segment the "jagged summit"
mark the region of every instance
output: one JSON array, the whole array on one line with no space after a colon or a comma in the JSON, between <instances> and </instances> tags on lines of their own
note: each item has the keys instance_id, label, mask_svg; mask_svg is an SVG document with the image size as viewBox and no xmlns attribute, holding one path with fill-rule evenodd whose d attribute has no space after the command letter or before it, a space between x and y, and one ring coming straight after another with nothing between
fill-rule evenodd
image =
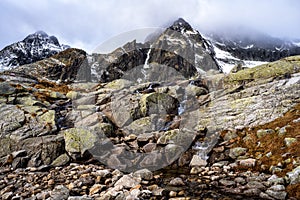
<instances>
[{"instance_id":1,"label":"jagged summit","mask_svg":"<svg viewBox=\"0 0 300 200\"><path fill-rule=\"evenodd\" d=\"M46 33L43 31L38 31L34 33L27 36L23 41L28 43L32 43L42 41L46 41L50 43L54 44L58 46L60 46L58 39L54 36L50 36Z\"/></svg>"},{"instance_id":2,"label":"jagged summit","mask_svg":"<svg viewBox=\"0 0 300 200\"><path fill-rule=\"evenodd\" d=\"M27 36L24 40L17 42L5 47L4 49L0 51L0 71L17 67L18 66L35 62L51 56L65 49L69 48L69 46L61 45L58 40L55 36L50 36L43 31L38 31L34 33Z\"/></svg>"},{"instance_id":3,"label":"jagged summit","mask_svg":"<svg viewBox=\"0 0 300 200\"><path fill-rule=\"evenodd\" d=\"M169 28L169 29L180 32L185 31L193 31L193 29L191 25L182 18L177 19L174 23L173 21L173 23Z\"/></svg>"}]
</instances>

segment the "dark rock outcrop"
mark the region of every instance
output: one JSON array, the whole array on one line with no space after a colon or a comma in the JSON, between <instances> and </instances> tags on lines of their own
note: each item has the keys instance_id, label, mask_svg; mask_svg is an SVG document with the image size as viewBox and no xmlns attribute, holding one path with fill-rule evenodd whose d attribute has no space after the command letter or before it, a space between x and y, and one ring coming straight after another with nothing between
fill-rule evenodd
<instances>
[{"instance_id":1,"label":"dark rock outcrop","mask_svg":"<svg viewBox=\"0 0 300 200\"><path fill-rule=\"evenodd\" d=\"M88 81L91 79L91 74L90 67L87 62L86 56L86 52L82 50L78 49L70 48L55 55L49 58L31 64L25 65L18 67L11 71L21 74L25 74L33 77L42 79L45 78L52 80L64 82L79 81L81 80Z\"/></svg>"}]
</instances>

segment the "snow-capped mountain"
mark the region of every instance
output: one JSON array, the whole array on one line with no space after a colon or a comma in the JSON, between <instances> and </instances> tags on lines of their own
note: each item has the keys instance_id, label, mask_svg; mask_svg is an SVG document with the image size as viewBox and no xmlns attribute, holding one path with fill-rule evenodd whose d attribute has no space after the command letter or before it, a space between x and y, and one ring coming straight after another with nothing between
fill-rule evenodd
<instances>
[{"instance_id":1,"label":"snow-capped mountain","mask_svg":"<svg viewBox=\"0 0 300 200\"><path fill-rule=\"evenodd\" d=\"M219 66L215 59L215 53L212 45L210 41L205 39L198 30L194 29L190 24L183 19L179 18L168 28L166 30L160 37L156 42L156 43L160 44L164 44L164 46L158 45L159 48L165 49L169 49L177 53L185 59L194 66L199 73L207 71L211 69L220 70L220 66ZM155 46L155 42L153 45Z\"/></svg>"},{"instance_id":2,"label":"snow-capped mountain","mask_svg":"<svg viewBox=\"0 0 300 200\"><path fill-rule=\"evenodd\" d=\"M296 40L294 41L276 38L260 33L250 30L248 33L244 30L237 34L215 33L206 34L206 39L212 42L216 56L217 63L222 67L223 72L228 73L234 66L239 64L246 67L252 67L269 62L275 61L285 57L296 55L300 55L300 42Z\"/></svg>"},{"instance_id":3,"label":"snow-capped mountain","mask_svg":"<svg viewBox=\"0 0 300 200\"><path fill-rule=\"evenodd\" d=\"M70 47L66 45L61 45L58 40L55 36L48 36L44 31L39 31L29 35L23 40L12 44L6 47L0 51L0 71L1 71L17 67L18 66L35 62L51 56Z\"/></svg>"},{"instance_id":4,"label":"snow-capped mountain","mask_svg":"<svg viewBox=\"0 0 300 200\"><path fill-rule=\"evenodd\" d=\"M202 74L210 70L221 71L215 59L215 55L212 44L203 38L199 32L191 27L186 21L181 18L179 18L161 33L150 38L144 43L137 43L135 40L130 42L108 54L94 54L89 58L94 81L108 82L121 77L129 70L141 65L145 71L150 68L152 63L171 67L178 71L185 77L191 77L199 73Z\"/></svg>"}]
</instances>

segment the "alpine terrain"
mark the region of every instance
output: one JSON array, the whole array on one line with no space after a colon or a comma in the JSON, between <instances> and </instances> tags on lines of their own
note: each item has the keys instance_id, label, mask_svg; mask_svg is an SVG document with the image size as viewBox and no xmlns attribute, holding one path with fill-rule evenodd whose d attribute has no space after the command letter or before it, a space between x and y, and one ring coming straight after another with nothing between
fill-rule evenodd
<instances>
[{"instance_id":1,"label":"alpine terrain","mask_svg":"<svg viewBox=\"0 0 300 200\"><path fill-rule=\"evenodd\" d=\"M144 42L131 41L107 54L94 53L90 55L83 50L60 44L57 38L40 31L28 36L22 41L9 45L0 51L0 193L2 199L67 199L71 200L104 199L281 199L300 199L300 51L298 42L270 37L262 34L252 35L227 35L220 32L202 34L180 17L160 33L151 34Z\"/></svg>"}]
</instances>

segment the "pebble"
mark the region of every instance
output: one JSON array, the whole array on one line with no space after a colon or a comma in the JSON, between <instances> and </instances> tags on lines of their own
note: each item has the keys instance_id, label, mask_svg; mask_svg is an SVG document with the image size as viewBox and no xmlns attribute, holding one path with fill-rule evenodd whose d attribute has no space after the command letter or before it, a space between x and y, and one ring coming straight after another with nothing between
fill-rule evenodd
<instances>
[{"instance_id":1,"label":"pebble","mask_svg":"<svg viewBox=\"0 0 300 200\"><path fill-rule=\"evenodd\" d=\"M239 165L246 167L254 167L256 164L256 159L248 158L249 159L239 160Z\"/></svg>"},{"instance_id":2,"label":"pebble","mask_svg":"<svg viewBox=\"0 0 300 200\"><path fill-rule=\"evenodd\" d=\"M184 186L185 184L181 178L178 177L173 179L169 182L169 185L174 186Z\"/></svg>"},{"instance_id":3,"label":"pebble","mask_svg":"<svg viewBox=\"0 0 300 200\"><path fill-rule=\"evenodd\" d=\"M125 175L119 179L115 184L115 186L122 186L126 188L130 188L134 187L140 183L141 182L128 175Z\"/></svg>"},{"instance_id":4,"label":"pebble","mask_svg":"<svg viewBox=\"0 0 300 200\"><path fill-rule=\"evenodd\" d=\"M90 188L89 195L92 195L98 193L102 191L102 189L106 187L105 185L97 184L94 185Z\"/></svg>"},{"instance_id":5,"label":"pebble","mask_svg":"<svg viewBox=\"0 0 300 200\"><path fill-rule=\"evenodd\" d=\"M193 155L192 159L190 163L191 168L192 167L199 166L205 166L207 165L207 161L203 160L200 156L196 155Z\"/></svg>"},{"instance_id":6,"label":"pebble","mask_svg":"<svg viewBox=\"0 0 300 200\"><path fill-rule=\"evenodd\" d=\"M146 180L152 180L153 178L153 174L150 170L146 169L140 169L142 170L135 171L133 174L134 177L136 177Z\"/></svg>"},{"instance_id":7,"label":"pebble","mask_svg":"<svg viewBox=\"0 0 300 200\"><path fill-rule=\"evenodd\" d=\"M222 185L227 186L232 186L236 184L234 181L227 180L223 179L222 179L219 181Z\"/></svg>"},{"instance_id":8,"label":"pebble","mask_svg":"<svg viewBox=\"0 0 300 200\"><path fill-rule=\"evenodd\" d=\"M172 197L176 197L177 196L177 192L173 191L170 191L169 196Z\"/></svg>"}]
</instances>

